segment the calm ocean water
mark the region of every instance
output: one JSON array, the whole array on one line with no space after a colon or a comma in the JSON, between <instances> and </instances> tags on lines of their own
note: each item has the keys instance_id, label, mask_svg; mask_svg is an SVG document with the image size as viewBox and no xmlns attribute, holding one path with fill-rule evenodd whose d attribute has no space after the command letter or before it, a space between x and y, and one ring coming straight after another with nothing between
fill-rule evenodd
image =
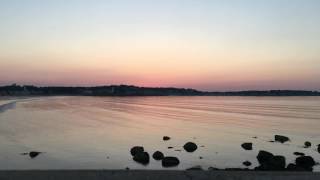
<instances>
[{"instance_id":1,"label":"calm ocean water","mask_svg":"<svg viewBox=\"0 0 320 180\"><path fill-rule=\"evenodd\" d=\"M278 155L284 155L287 159L287 164L294 161L295 157L292 152L298 151L312 156L319 163L320 155L316 150L316 145L320 143L320 97L46 97L40 98L16 99L0 99L0 169L123 169L127 167L131 169L162 169L161 163L152 159L149 165L145 166L138 164L133 161L129 151L132 146L141 145L151 154L158 149L166 155L177 156L181 162L179 166L171 169L185 169L193 166L200 165L204 168L213 167L223 168L230 167L243 167L242 162L248 160L254 164L249 168L257 166L256 156L259 150L266 150ZM282 134L291 138L291 142L283 144L269 142L275 134ZM193 153L184 152L182 146L189 141L193 141L200 147ZM20 154L28 151L39 151L46 152L33 159ZM240 145L244 142L253 142L253 151L244 151ZM303 143L308 140L313 143L311 148L303 148ZM166 141L161 140L164 135L170 136L172 140ZM315 171L320 171L320 166L315 166ZM167 149L170 145L174 149Z\"/></svg>"}]
</instances>

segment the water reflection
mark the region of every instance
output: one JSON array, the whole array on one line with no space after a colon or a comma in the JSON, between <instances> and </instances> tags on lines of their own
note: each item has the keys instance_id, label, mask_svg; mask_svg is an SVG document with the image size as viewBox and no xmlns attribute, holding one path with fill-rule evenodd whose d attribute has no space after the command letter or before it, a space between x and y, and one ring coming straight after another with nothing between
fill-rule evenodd
<instances>
[{"instance_id":1,"label":"water reflection","mask_svg":"<svg viewBox=\"0 0 320 180\"><path fill-rule=\"evenodd\" d=\"M252 168L257 165L255 158L260 149L268 150L276 154L287 156L287 163L292 162L295 157L292 152L300 151L319 159L319 154L315 150L315 145L320 142L320 135L318 131L320 124L320 98L316 97L164 97L43 97L30 100L19 101L15 108L0 113L0 162L0 169L82 169L100 168L107 169L123 169L127 167L134 169L162 169L160 162L153 161L147 166L139 165L132 161L129 149L135 145L142 145L151 153L159 149L167 155L178 156L181 160L181 165L175 168L185 169L199 164L205 168L212 166L221 168L230 167L243 167L242 162L246 160L253 162ZM276 134L283 134L289 136L293 140L289 144L283 145L268 142ZM200 145L205 145L192 154L181 151L183 144L188 141L193 141ZM33 150L47 152L32 160L19 154ZM243 150L240 146L243 142L254 142L253 151L248 152ZM314 147L307 149L300 148L306 140L313 142ZM166 134L173 138L165 143L161 138ZM170 145L174 149L167 149ZM251 138L255 136L259 138Z\"/></svg>"}]
</instances>

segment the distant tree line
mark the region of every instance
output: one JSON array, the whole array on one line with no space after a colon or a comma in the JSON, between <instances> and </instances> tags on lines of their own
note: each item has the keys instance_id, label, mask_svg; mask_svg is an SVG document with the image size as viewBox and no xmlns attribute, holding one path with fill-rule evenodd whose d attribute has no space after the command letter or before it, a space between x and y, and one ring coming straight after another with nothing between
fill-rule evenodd
<instances>
[{"instance_id":1,"label":"distant tree line","mask_svg":"<svg viewBox=\"0 0 320 180\"><path fill-rule=\"evenodd\" d=\"M14 85L4 86L0 87L0 96L54 96L58 95L75 96L320 96L320 92L316 91L289 90L281 90L259 91L241 91L219 92L208 92L200 91L192 89L176 88L157 88L141 87L125 85L95 86L97 87L40 87L29 85L24 85L24 86L13 84Z\"/></svg>"}]
</instances>

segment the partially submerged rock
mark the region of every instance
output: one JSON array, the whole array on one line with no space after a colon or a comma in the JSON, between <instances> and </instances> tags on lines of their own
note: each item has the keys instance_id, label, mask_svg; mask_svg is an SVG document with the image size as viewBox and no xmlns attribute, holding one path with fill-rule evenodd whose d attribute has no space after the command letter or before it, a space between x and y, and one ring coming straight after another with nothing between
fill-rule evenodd
<instances>
[{"instance_id":1,"label":"partially submerged rock","mask_svg":"<svg viewBox=\"0 0 320 180\"><path fill-rule=\"evenodd\" d=\"M297 157L295 161L297 166L300 167L301 167L308 171L312 171L313 167L315 164L315 163L314 159L310 156L300 156L302 157Z\"/></svg>"},{"instance_id":2,"label":"partially submerged rock","mask_svg":"<svg viewBox=\"0 0 320 180\"><path fill-rule=\"evenodd\" d=\"M279 142L284 143L290 140L288 137L280 135L275 135L275 137L274 137L276 142Z\"/></svg>"},{"instance_id":3,"label":"partially submerged rock","mask_svg":"<svg viewBox=\"0 0 320 180\"><path fill-rule=\"evenodd\" d=\"M144 148L141 146L133 146L135 147L131 148L130 152L132 156L134 156L138 153L144 152Z\"/></svg>"},{"instance_id":4,"label":"partially submerged rock","mask_svg":"<svg viewBox=\"0 0 320 180\"><path fill-rule=\"evenodd\" d=\"M313 170L313 166L316 164L313 158L309 156L300 156L302 157L297 157L295 161L296 164L291 163L287 166L286 170L291 171L311 171Z\"/></svg>"},{"instance_id":5,"label":"partially submerged rock","mask_svg":"<svg viewBox=\"0 0 320 180\"><path fill-rule=\"evenodd\" d=\"M197 149L197 145L195 143L191 142L187 142L183 147L187 152L193 152Z\"/></svg>"},{"instance_id":6,"label":"partially submerged rock","mask_svg":"<svg viewBox=\"0 0 320 180\"><path fill-rule=\"evenodd\" d=\"M42 153L43 152L32 151L30 152L29 153L30 158L34 158L38 156L38 155Z\"/></svg>"},{"instance_id":7,"label":"partially submerged rock","mask_svg":"<svg viewBox=\"0 0 320 180\"><path fill-rule=\"evenodd\" d=\"M260 165L261 166L256 167L255 170L269 171L273 170L274 171L278 171L285 170L286 163L285 158L284 156L275 156L271 153L266 151L260 151L258 154L257 158Z\"/></svg>"},{"instance_id":8,"label":"partially submerged rock","mask_svg":"<svg viewBox=\"0 0 320 180\"><path fill-rule=\"evenodd\" d=\"M156 160L162 160L164 158L164 154L162 152L158 151L157 151L153 153L153 158Z\"/></svg>"},{"instance_id":9,"label":"partially submerged rock","mask_svg":"<svg viewBox=\"0 0 320 180\"><path fill-rule=\"evenodd\" d=\"M135 154L133 158L133 160L141 164L146 165L150 162L150 158L148 153L146 152L140 152L136 154Z\"/></svg>"},{"instance_id":10,"label":"partially submerged rock","mask_svg":"<svg viewBox=\"0 0 320 180\"><path fill-rule=\"evenodd\" d=\"M311 147L311 142L307 141L304 143L304 148L308 148Z\"/></svg>"},{"instance_id":11,"label":"partially submerged rock","mask_svg":"<svg viewBox=\"0 0 320 180\"><path fill-rule=\"evenodd\" d=\"M318 144L318 146L317 150L320 154L320 144Z\"/></svg>"},{"instance_id":12,"label":"partially submerged rock","mask_svg":"<svg viewBox=\"0 0 320 180\"><path fill-rule=\"evenodd\" d=\"M241 143L241 147L246 150L252 150L252 143L247 142L242 144Z\"/></svg>"},{"instance_id":13,"label":"partially submerged rock","mask_svg":"<svg viewBox=\"0 0 320 180\"><path fill-rule=\"evenodd\" d=\"M291 163L289 164L288 165L286 169L288 171L307 171L305 169L296 165L296 164Z\"/></svg>"},{"instance_id":14,"label":"partially submerged rock","mask_svg":"<svg viewBox=\"0 0 320 180\"><path fill-rule=\"evenodd\" d=\"M294 152L293 154L297 156L304 156L306 154L299 152Z\"/></svg>"},{"instance_id":15,"label":"partially submerged rock","mask_svg":"<svg viewBox=\"0 0 320 180\"><path fill-rule=\"evenodd\" d=\"M273 154L269 152L261 150L261 152L260 150L257 156L257 159L260 164L262 164L268 162L273 156Z\"/></svg>"},{"instance_id":16,"label":"partially submerged rock","mask_svg":"<svg viewBox=\"0 0 320 180\"><path fill-rule=\"evenodd\" d=\"M243 165L247 166L251 166L252 163L248 161L244 161L246 162L243 162Z\"/></svg>"},{"instance_id":17,"label":"partially submerged rock","mask_svg":"<svg viewBox=\"0 0 320 180\"><path fill-rule=\"evenodd\" d=\"M171 138L168 136L163 136L163 140L166 141L170 140Z\"/></svg>"},{"instance_id":18,"label":"partially submerged rock","mask_svg":"<svg viewBox=\"0 0 320 180\"><path fill-rule=\"evenodd\" d=\"M162 160L162 166L165 167L171 167L178 166L180 162L178 158L177 157L173 157L167 156L169 157L164 157Z\"/></svg>"}]
</instances>

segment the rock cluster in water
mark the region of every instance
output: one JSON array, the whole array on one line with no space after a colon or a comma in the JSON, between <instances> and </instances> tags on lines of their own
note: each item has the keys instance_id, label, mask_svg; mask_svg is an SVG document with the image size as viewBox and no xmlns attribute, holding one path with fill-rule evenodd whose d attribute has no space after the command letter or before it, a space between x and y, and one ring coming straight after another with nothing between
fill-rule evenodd
<instances>
[{"instance_id":1,"label":"rock cluster in water","mask_svg":"<svg viewBox=\"0 0 320 180\"><path fill-rule=\"evenodd\" d=\"M145 152L143 147L141 146L136 146L132 148L131 148L130 152L133 157L133 160L141 164L146 165L150 162L150 157L148 153L149 152Z\"/></svg>"},{"instance_id":2,"label":"rock cluster in water","mask_svg":"<svg viewBox=\"0 0 320 180\"><path fill-rule=\"evenodd\" d=\"M278 171L285 170L286 162L285 157L283 156L276 155L276 156L269 152L265 151L261 150L263 151L259 151L257 158L258 161L260 165L254 169L257 170L269 170Z\"/></svg>"},{"instance_id":3,"label":"rock cluster in water","mask_svg":"<svg viewBox=\"0 0 320 180\"><path fill-rule=\"evenodd\" d=\"M294 155L299 156L295 159L295 163L291 163L286 166L286 157L279 155L275 155L268 151L260 150L256 157L259 165L252 170L261 171L312 171L316 163L311 156L305 156L305 154L301 152L293 152ZM164 155L161 151L155 151L152 156L156 161L161 161L162 167L174 167L179 165L180 161L177 157L169 156ZM150 162L150 158L148 152L146 152L142 146L136 146L131 148L130 152L133 157L133 160L141 164L146 165ZM193 142L188 142L182 146L185 151L190 153L196 151L199 147ZM287 137L282 135L274 135L274 142L284 143L291 140ZM241 147L246 150L253 150L253 142L246 142L241 144ZM247 168L225 168L224 170L236 171L243 170L251 170ZM194 166L186 170L203 170L201 166ZM245 161L241 164L248 167L253 164L249 161ZM304 143L304 147L307 148L311 147L311 142L307 141ZM164 135L163 140L166 141L170 140L170 137ZM212 167L208 170L218 170L220 169ZM317 150L320 154L320 143ZM202 156L199 156L199 160L203 158Z\"/></svg>"},{"instance_id":4,"label":"rock cluster in water","mask_svg":"<svg viewBox=\"0 0 320 180\"><path fill-rule=\"evenodd\" d=\"M140 146L135 146L130 149L130 152L133 158L133 160L137 162L138 163L145 165L149 164L150 160L150 158L148 152L145 151L144 147ZM170 156L166 156L160 151L155 151L152 155L153 159L154 159L157 161L161 161L163 167L172 167L177 166L180 164L180 160L176 157ZM186 152L191 152L189 153L196 151L198 147L195 143L191 142L187 142L183 147L184 148ZM166 141L170 140L171 138L168 136L163 136L163 140ZM169 146L168 149L173 149L173 147ZM200 158L201 159L202 159L201 155ZM182 150L177 150L180 151Z\"/></svg>"}]
</instances>

